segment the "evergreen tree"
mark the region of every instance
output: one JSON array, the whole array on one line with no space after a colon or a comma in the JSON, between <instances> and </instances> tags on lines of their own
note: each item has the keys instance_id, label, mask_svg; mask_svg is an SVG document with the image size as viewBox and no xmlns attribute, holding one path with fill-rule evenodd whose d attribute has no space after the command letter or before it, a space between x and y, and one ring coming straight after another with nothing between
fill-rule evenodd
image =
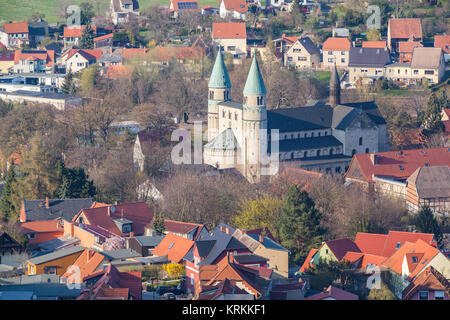
<instances>
[{"instance_id":1,"label":"evergreen tree","mask_svg":"<svg viewBox=\"0 0 450 320\"><path fill-rule=\"evenodd\" d=\"M55 196L62 199L67 198L82 198L93 197L96 193L96 189L92 181L89 181L87 176L82 168L75 168L71 169L66 167L63 161L59 160L56 165L56 175L58 178L58 185Z\"/></svg>"},{"instance_id":2,"label":"evergreen tree","mask_svg":"<svg viewBox=\"0 0 450 320\"><path fill-rule=\"evenodd\" d=\"M73 79L73 74L71 70L69 69L64 78L64 82L61 89L64 94L74 94L75 92L75 85Z\"/></svg>"},{"instance_id":3,"label":"evergreen tree","mask_svg":"<svg viewBox=\"0 0 450 320\"><path fill-rule=\"evenodd\" d=\"M1 215L2 219L8 221L12 215L15 211L15 207L12 200L13 186L16 180L16 176L14 166L11 162L11 164L7 174L5 183L3 188L1 200Z\"/></svg>"},{"instance_id":4,"label":"evergreen tree","mask_svg":"<svg viewBox=\"0 0 450 320\"><path fill-rule=\"evenodd\" d=\"M93 49L94 47L94 38L95 36L94 31L92 27L88 25L83 31L80 40L80 47L84 49Z\"/></svg>"},{"instance_id":5,"label":"evergreen tree","mask_svg":"<svg viewBox=\"0 0 450 320\"><path fill-rule=\"evenodd\" d=\"M433 233L438 244L440 246L442 245L443 235L442 231L437 220L434 215L432 211L428 206L423 206L415 220L415 225L418 231L424 233Z\"/></svg>"},{"instance_id":6,"label":"evergreen tree","mask_svg":"<svg viewBox=\"0 0 450 320\"><path fill-rule=\"evenodd\" d=\"M164 234L165 230L164 218L163 218L162 214L159 214L154 216L152 224L153 229L156 233L158 236L162 236Z\"/></svg>"},{"instance_id":7,"label":"evergreen tree","mask_svg":"<svg viewBox=\"0 0 450 320\"><path fill-rule=\"evenodd\" d=\"M430 130L428 131L434 132L438 131L441 127L441 110L442 108L441 103L441 99L439 99L437 95L433 92L430 96L428 101L427 104L427 108L425 111L423 124L425 129Z\"/></svg>"},{"instance_id":8,"label":"evergreen tree","mask_svg":"<svg viewBox=\"0 0 450 320\"><path fill-rule=\"evenodd\" d=\"M283 246L291 251L291 262L298 263L305 259L310 249L320 245L323 239L324 231L320 226L321 219L321 215L315 207L314 201L310 198L306 192L301 190L298 186L294 185L288 189L285 204L281 213L276 222L279 235Z\"/></svg>"}]
</instances>

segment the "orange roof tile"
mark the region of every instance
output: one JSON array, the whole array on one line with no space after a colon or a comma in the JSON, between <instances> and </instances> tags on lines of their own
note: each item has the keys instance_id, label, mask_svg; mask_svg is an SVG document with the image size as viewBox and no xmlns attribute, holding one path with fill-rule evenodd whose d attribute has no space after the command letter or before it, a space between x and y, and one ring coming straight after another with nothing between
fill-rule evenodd
<instances>
[{"instance_id":1,"label":"orange roof tile","mask_svg":"<svg viewBox=\"0 0 450 320\"><path fill-rule=\"evenodd\" d=\"M75 277L76 268L71 269L70 271L66 271L60 278L67 278L71 277L75 283L82 283L84 278L88 276L97 271L98 268L101 267L102 262L109 260L102 254L98 252L88 249L86 249L77 259L72 265L79 268L79 277L78 275Z\"/></svg>"},{"instance_id":2,"label":"orange roof tile","mask_svg":"<svg viewBox=\"0 0 450 320\"><path fill-rule=\"evenodd\" d=\"M107 70L105 77L111 79L126 78L130 78L133 72L134 68L133 66L129 65L110 65Z\"/></svg>"},{"instance_id":3,"label":"orange roof tile","mask_svg":"<svg viewBox=\"0 0 450 320\"><path fill-rule=\"evenodd\" d=\"M111 206L111 204L102 203L98 202L93 202L93 203L90 208L97 208L102 207Z\"/></svg>"},{"instance_id":4,"label":"orange roof tile","mask_svg":"<svg viewBox=\"0 0 450 320\"><path fill-rule=\"evenodd\" d=\"M312 184L323 176L323 173L312 171L310 171L298 168L290 167L286 167L281 174L281 177L286 178L288 183L300 185L304 190L308 191Z\"/></svg>"},{"instance_id":5,"label":"orange roof tile","mask_svg":"<svg viewBox=\"0 0 450 320\"><path fill-rule=\"evenodd\" d=\"M442 48L445 53L450 53L450 35L435 35L434 40L434 47L437 47Z\"/></svg>"},{"instance_id":6,"label":"orange roof tile","mask_svg":"<svg viewBox=\"0 0 450 320\"><path fill-rule=\"evenodd\" d=\"M94 38L93 40L94 42L110 38L113 38L114 36L114 34L112 33L110 33L108 34Z\"/></svg>"},{"instance_id":7,"label":"orange roof tile","mask_svg":"<svg viewBox=\"0 0 450 320\"><path fill-rule=\"evenodd\" d=\"M60 220L42 220L40 221L33 221L21 223L21 226L25 233L36 232L34 233L54 232L58 232L64 231L64 229L63 225Z\"/></svg>"},{"instance_id":8,"label":"orange roof tile","mask_svg":"<svg viewBox=\"0 0 450 320\"><path fill-rule=\"evenodd\" d=\"M405 19L389 19L389 23L390 33L391 38L409 38L412 36L417 39L422 39L422 28L420 19L412 18L407 18Z\"/></svg>"},{"instance_id":9,"label":"orange roof tile","mask_svg":"<svg viewBox=\"0 0 450 320\"><path fill-rule=\"evenodd\" d=\"M133 58L137 56L143 55L147 53L147 48L143 47L145 48L124 48L122 51L122 55L123 59L128 60Z\"/></svg>"},{"instance_id":10,"label":"orange roof tile","mask_svg":"<svg viewBox=\"0 0 450 320\"><path fill-rule=\"evenodd\" d=\"M172 8L169 7L169 12L178 11L182 10L183 11L194 11L199 10L199 7L198 0L170 0L170 6L174 7ZM191 8L186 8L182 7L180 8L179 4L182 3L187 3L185 2L194 3L196 4L195 7Z\"/></svg>"},{"instance_id":11,"label":"orange roof tile","mask_svg":"<svg viewBox=\"0 0 450 320\"><path fill-rule=\"evenodd\" d=\"M69 49L64 55L68 54L67 55L67 59L69 59L74 55L77 53L81 54L82 55L87 59L89 60L93 60L98 61L102 55L103 53L101 49Z\"/></svg>"},{"instance_id":12,"label":"orange roof tile","mask_svg":"<svg viewBox=\"0 0 450 320\"><path fill-rule=\"evenodd\" d=\"M14 61L15 52L0 52L0 61ZM2 48L6 49L6 47L0 43L0 48Z\"/></svg>"},{"instance_id":13,"label":"orange roof tile","mask_svg":"<svg viewBox=\"0 0 450 320\"><path fill-rule=\"evenodd\" d=\"M25 22L13 22L11 23L7 23L4 25L5 31L7 34L18 33L27 33L29 32L28 28L28 24Z\"/></svg>"},{"instance_id":14,"label":"orange roof tile","mask_svg":"<svg viewBox=\"0 0 450 320\"><path fill-rule=\"evenodd\" d=\"M219 4L219 8L222 2L224 2L226 9L230 11L232 10L237 12L240 13L244 13L248 12L248 9L246 0L221 0Z\"/></svg>"},{"instance_id":15,"label":"orange roof tile","mask_svg":"<svg viewBox=\"0 0 450 320\"><path fill-rule=\"evenodd\" d=\"M400 52L398 53L412 53L414 48L419 47L423 47L423 46L420 42L416 41L402 41L398 43L399 47L398 51Z\"/></svg>"},{"instance_id":16,"label":"orange roof tile","mask_svg":"<svg viewBox=\"0 0 450 320\"><path fill-rule=\"evenodd\" d=\"M363 41L362 43L362 47L365 48L378 48L385 49L383 48L387 47L386 41Z\"/></svg>"},{"instance_id":17,"label":"orange roof tile","mask_svg":"<svg viewBox=\"0 0 450 320\"><path fill-rule=\"evenodd\" d=\"M167 255L169 260L173 262L177 263L181 262L183 258L188 252L192 247L194 245L194 241L189 240L171 233L168 233L159 244L153 251L153 255L159 256L163 256Z\"/></svg>"},{"instance_id":18,"label":"orange roof tile","mask_svg":"<svg viewBox=\"0 0 450 320\"><path fill-rule=\"evenodd\" d=\"M247 38L246 30L246 26L245 22L213 22L213 39L219 39L221 38L226 39L242 39Z\"/></svg>"},{"instance_id":19,"label":"orange roof tile","mask_svg":"<svg viewBox=\"0 0 450 320\"><path fill-rule=\"evenodd\" d=\"M349 51L351 47L351 43L349 39L345 38L334 37L330 37L326 39L326 40L323 44L323 50L326 51Z\"/></svg>"},{"instance_id":20,"label":"orange roof tile","mask_svg":"<svg viewBox=\"0 0 450 320\"><path fill-rule=\"evenodd\" d=\"M160 61L170 61L170 59L200 59L202 56L202 51L192 47L182 46L178 46L164 47L158 46L149 51L149 55L153 60Z\"/></svg>"},{"instance_id":21,"label":"orange roof tile","mask_svg":"<svg viewBox=\"0 0 450 320\"><path fill-rule=\"evenodd\" d=\"M71 27L64 27L64 37L71 37L69 38L81 37L82 35L83 30L86 29L86 26L75 26ZM96 28L95 26L91 26L91 27L94 31L95 34L96 32Z\"/></svg>"},{"instance_id":22,"label":"orange roof tile","mask_svg":"<svg viewBox=\"0 0 450 320\"><path fill-rule=\"evenodd\" d=\"M313 257L318 251L318 249L313 249L315 248L311 249L308 255L303 264L299 270L299 272L303 272L307 271L307 269L311 266L311 262Z\"/></svg>"},{"instance_id":23,"label":"orange roof tile","mask_svg":"<svg viewBox=\"0 0 450 320\"><path fill-rule=\"evenodd\" d=\"M332 286L329 286L326 290L322 292L305 298L304 300L322 300L330 298L332 298L336 300L359 300L358 296L354 294Z\"/></svg>"},{"instance_id":24,"label":"orange roof tile","mask_svg":"<svg viewBox=\"0 0 450 320\"><path fill-rule=\"evenodd\" d=\"M445 294L449 297L450 295L450 282L440 273L431 266L427 268L419 275L403 290L402 295L402 300L409 300L417 291L422 290L443 290Z\"/></svg>"},{"instance_id":25,"label":"orange roof tile","mask_svg":"<svg viewBox=\"0 0 450 320\"><path fill-rule=\"evenodd\" d=\"M24 52L24 50L16 50L14 56L14 60L15 64L17 64L22 60L43 60L45 61L47 66L53 66L54 64L54 50L28 50Z\"/></svg>"}]
</instances>

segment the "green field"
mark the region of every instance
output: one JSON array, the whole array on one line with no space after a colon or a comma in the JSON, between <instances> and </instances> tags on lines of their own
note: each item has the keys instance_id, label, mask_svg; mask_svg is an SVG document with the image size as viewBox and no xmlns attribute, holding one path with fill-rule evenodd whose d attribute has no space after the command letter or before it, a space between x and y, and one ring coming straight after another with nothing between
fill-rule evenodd
<instances>
[{"instance_id":1,"label":"green field","mask_svg":"<svg viewBox=\"0 0 450 320\"><path fill-rule=\"evenodd\" d=\"M28 19L33 12L39 12L45 14L45 20L50 23L54 23L58 21L62 5L62 3L77 5L83 2L89 2L93 4L96 14L100 15L104 15L110 4L110 0L49 0L35 0L19 1L21 2L10 0L0 0L0 25L9 20L16 21L22 21ZM150 5L155 4L162 6L169 6L169 0L139 0L140 7L141 12ZM214 6L218 6L219 0L199 0L200 7L208 5Z\"/></svg>"}]
</instances>

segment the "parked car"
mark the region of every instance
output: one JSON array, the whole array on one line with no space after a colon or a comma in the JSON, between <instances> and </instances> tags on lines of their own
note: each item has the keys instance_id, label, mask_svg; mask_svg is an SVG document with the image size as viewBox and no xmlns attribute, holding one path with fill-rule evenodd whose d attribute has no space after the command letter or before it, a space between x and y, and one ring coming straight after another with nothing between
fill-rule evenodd
<instances>
[{"instance_id":1,"label":"parked car","mask_svg":"<svg viewBox=\"0 0 450 320\"><path fill-rule=\"evenodd\" d=\"M176 300L176 298L175 294L171 292L169 292L165 293L162 297L162 300Z\"/></svg>"}]
</instances>

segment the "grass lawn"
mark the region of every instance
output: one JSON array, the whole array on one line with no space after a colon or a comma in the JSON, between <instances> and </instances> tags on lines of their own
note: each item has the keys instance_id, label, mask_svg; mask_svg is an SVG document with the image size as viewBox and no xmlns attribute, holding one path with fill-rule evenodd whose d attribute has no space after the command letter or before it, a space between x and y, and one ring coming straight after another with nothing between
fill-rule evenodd
<instances>
[{"instance_id":1,"label":"grass lawn","mask_svg":"<svg viewBox=\"0 0 450 320\"><path fill-rule=\"evenodd\" d=\"M45 14L45 20L51 23L58 22L60 9L58 3L63 2L60 0L30 0L17 2L12 0L0 0L0 25L10 20L15 21L22 21L30 17L33 12L39 12ZM65 2L73 5L77 5L83 2L88 2L92 3L96 14L104 15L110 4L110 0L98 0L94 1L84 0L70 0L70 2ZM139 0L141 11L145 10L148 6L152 5L169 6L169 0ZM218 7L219 0L199 0L200 7L209 5ZM99 12L97 12L97 8L99 8Z\"/></svg>"},{"instance_id":2,"label":"grass lawn","mask_svg":"<svg viewBox=\"0 0 450 320\"><path fill-rule=\"evenodd\" d=\"M317 77L320 82L326 83L328 84L331 78L331 72L329 71L317 71Z\"/></svg>"},{"instance_id":3,"label":"grass lawn","mask_svg":"<svg viewBox=\"0 0 450 320\"><path fill-rule=\"evenodd\" d=\"M394 97L407 97L423 95L426 91L427 90L421 89L406 89L400 88L398 89L382 90L378 92L377 91L377 95L383 96Z\"/></svg>"}]
</instances>

